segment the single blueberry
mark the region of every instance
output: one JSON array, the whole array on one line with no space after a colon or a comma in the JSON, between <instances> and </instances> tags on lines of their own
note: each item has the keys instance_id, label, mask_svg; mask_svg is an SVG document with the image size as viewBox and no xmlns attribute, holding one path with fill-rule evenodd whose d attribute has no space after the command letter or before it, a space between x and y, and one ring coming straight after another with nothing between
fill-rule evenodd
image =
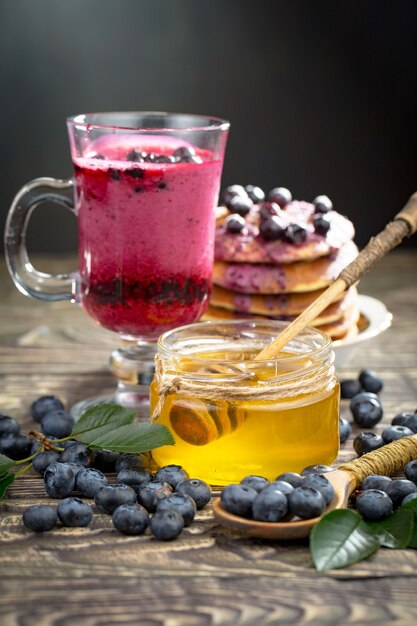
<instances>
[{"instance_id":1,"label":"single blueberry","mask_svg":"<svg viewBox=\"0 0 417 626\"><path fill-rule=\"evenodd\" d=\"M130 485L136 492L144 484L150 482L152 477L149 471L145 469L129 470L121 470L117 475L117 483Z\"/></svg>"},{"instance_id":2,"label":"single blueberry","mask_svg":"<svg viewBox=\"0 0 417 626\"><path fill-rule=\"evenodd\" d=\"M407 436L411 436L414 434L413 431L405 426L392 425L387 427L383 430L381 435L385 443L387 444L400 439Z\"/></svg>"},{"instance_id":3,"label":"single blueberry","mask_svg":"<svg viewBox=\"0 0 417 626\"><path fill-rule=\"evenodd\" d=\"M11 434L18 435L20 432L20 426L18 422L14 418L4 415L0 415L0 436L11 433Z\"/></svg>"},{"instance_id":4,"label":"single blueberry","mask_svg":"<svg viewBox=\"0 0 417 626\"><path fill-rule=\"evenodd\" d=\"M138 502L150 512L155 512L158 502L172 494L172 489L168 483L157 480L153 480L144 484L138 489Z\"/></svg>"},{"instance_id":5,"label":"single blueberry","mask_svg":"<svg viewBox=\"0 0 417 626\"><path fill-rule=\"evenodd\" d=\"M404 473L407 479L412 481L413 483L417 484L417 460L413 460L413 461L408 462L404 469Z\"/></svg>"},{"instance_id":6,"label":"single blueberry","mask_svg":"<svg viewBox=\"0 0 417 626\"><path fill-rule=\"evenodd\" d=\"M117 474L121 471L126 469L130 470L134 470L145 469L149 467L149 456L145 454L123 454L115 461L115 470Z\"/></svg>"},{"instance_id":7,"label":"single blueberry","mask_svg":"<svg viewBox=\"0 0 417 626\"><path fill-rule=\"evenodd\" d=\"M330 223L328 219L319 214L319 215L314 216L313 220L314 230L317 234L324 236L326 235L330 228Z\"/></svg>"},{"instance_id":8,"label":"single blueberry","mask_svg":"<svg viewBox=\"0 0 417 626\"><path fill-rule=\"evenodd\" d=\"M302 477L306 476L310 474L323 474L328 472L333 471L333 468L327 465L318 464L316 465L311 465L306 467L301 471L301 475Z\"/></svg>"},{"instance_id":9,"label":"single blueberry","mask_svg":"<svg viewBox=\"0 0 417 626\"><path fill-rule=\"evenodd\" d=\"M413 417L413 413L409 412L401 412L397 414L396 414L392 420L390 424L395 425L408 426L407 422L408 422L409 418Z\"/></svg>"},{"instance_id":10,"label":"single blueberry","mask_svg":"<svg viewBox=\"0 0 417 626\"><path fill-rule=\"evenodd\" d=\"M94 451L94 467L104 472L115 472L115 464L119 457L121 453L103 449L98 449Z\"/></svg>"},{"instance_id":11,"label":"single blueberry","mask_svg":"<svg viewBox=\"0 0 417 626\"><path fill-rule=\"evenodd\" d=\"M175 163L176 162L176 158L174 156L162 155L158 155L155 160L156 163L169 164Z\"/></svg>"},{"instance_id":12,"label":"single blueberry","mask_svg":"<svg viewBox=\"0 0 417 626\"><path fill-rule=\"evenodd\" d=\"M229 202L227 206L231 213L235 213L243 217L245 217L250 211L253 205L253 201L248 198L243 198L240 196L234 196Z\"/></svg>"},{"instance_id":13,"label":"single blueberry","mask_svg":"<svg viewBox=\"0 0 417 626\"><path fill-rule=\"evenodd\" d=\"M328 196L324 195L318 195L312 202L313 206L314 205L316 214L317 213L323 213L321 214L327 213L332 210L333 210L333 206L332 202Z\"/></svg>"},{"instance_id":14,"label":"single blueberry","mask_svg":"<svg viewBox=\"0 0 417 626\"><path fill-rule=\"evenodd\" d=\"M360 488L362 492L371 489L386 491L387 486L393 481L390 477L381 475L368 475L363 481Z\"/></svg>"},{"instance_id":15,"label":"single blueberry","mask_svg":"<svg viewBox=\"0 0 417 626\"><path fill-rule=\"evenodd\" d=\"M108 485L108 480L104 474L99 470L95 468L84 468L82 467L75 477L75 486L82 496L89 498L94 498L100 489Z\"/></svg>"},{"instance_id":16,"label":"single blueberry","mask_svg":"<svg viewBox=\"0 0 417 626\"><path fill-rule=\"evenodd\" d=\"M259 232L262 237L265 241L276 241L284 238L285 233L285 229L281 224L279 218L272 216L271 217L262 221L259 226Z\"/></svg>"},{"instance_id":17,"label":"single blueberry","mask_svg":"<svg viewBox=\"0 0 417 626\"><path fill-rule=\"evenodd\" d=\"M276 187L271 190L268 195L268 200L274 202L283 208L292 201L292 195L290 191L286 188L282 187Z\"/></svg>"},{"instance_id":18,"label":"single blueberry","mask_svg":"<svg viewBox=\"0 0 417 626\"><path fill-rule=\"evenodd\" d=\"M278 522L284 517L285 517L288 511L288 505L287 496L279 488L273 488L273 484L258 493L252 504L252 516L254 520L268 522Z\"/></svg>"},{"instance_id":19,"label":"single blueberry","mask_svg":"<svg viewBox=\"0 0 417 626\"><path fill-rule=\"evenodd\" d=\"M339 422L339 439L341 444L346 442L347 440L350 436L352 432L352 428L350 424L346 419L340 417Z\"/></svg>"},{"instance_id":20,"label":"single blueberry","mask_svg":"<svg viewBox=\"0 0 417 626\"><path fill-rule=\"evenodd\" d=\"M264 192L260 187L252 185L248 185L244 188L249 197L254 203L258 203L263 202L265 198L265 194Z\"/></svg>"},{"instance_id":21,"label":"single blueberry","mask_svg":"<svg viewBox=\"0 0 417 626\"><path fill-rule=\"evenodd\" d=\"M181 482L176 486L175 491L178 493L190 496L195 502L198 510L202 509L210 500L212 494L211 489L209 485L203 481L198 479L189 479Z\"/></svg>"},{"instance_id":22,"label":"single blueberry","mask_svg":"<svg viewBox=\"0 0 417 626\"><path fill-rule=\"evenodd\" d=\"M30 452L30 456L34 455L36 452L40 451L41 447L41 445L39 441L37 440L33 440L31 445Z\"/></svg>"},{"instance_id":23,"label":"single blueberry","mask_svg":"<svg viewBox=\"0 0 417 626\"><path fill-rule=\"evenodd\" d=\"M32 440L25 435L21 434L6 433L0 437L0 453L1 453L13 460L21 460L27 458L30 454L32 444Z\"/></svg>"},{"instance_id":24,"label":"single blueberry","mask_svg":"<svg viewBox=\"0 0 417 626\"><path fill-rule=\"evenodd\" d=\"M32 403L31 408L31 415L35 421L40 422L43 416L50 411L57 410L63 410L64 406L61 400L55 396L51 395L45 395L47 396L42 396Z\"/></svg>"},{"instance_id":25,"label":"single blueberry","mask_svg":"<svg viewBox=\"0 0 417 626\"><path fill-rule=\"evenodd\" d=\"M286 227L285 232L285 238L289 243L298 244L304 242L307 238L307 230L299 224L291 223Z\"/></svg>"},{"instance_id":26,"label":"single blueberry","mask_svg":"<svg viewBox=\"0 0 417 626\"><path fill-rule=\"evenodd\" d=\"M280 215L281 209L278 204L273 202L268 201L262 203L259 208L259 214L262 221L267 220L272 217L277 217Z\"/></svg>"},{"instance_id":27,"label":"single blueberry","mask_svg":"<svg viewBox=\"0 0 417 626\"><path fill-rule=\"evenodd\" d=\"M248 196L243 186L239 185L231 185L223 190L221 195L221 199L224 205L227 206L233 197L238 196L243 198L247 198Z\"/></svg>"},{"instance_id":28,"label":"single blueberry","mask_svg":"<svg viewBox=\"0 0 417 626\"><path fill-rule=\"evenodd\" d=\"M323 496L327 506L330 504L334 497L334 489L332 485L326 477L322 475L318 474L310 474L304 477L302 485L304 487L309 487L317 489Z\"/></svg>"},{"instance_id":29,"label":"single blueberry","mask_svg":"<svg viewBox=\"0 0 417 626\"><path fill-rule=\"evenodd\" d=\"M246 224L245 219L237 213L235 213L228 216L224 222L224 226L227 232L234 234L241 233L244 228Z\"/></svg>"},{"instance_id":30,"label":"single blueberry","mask_svg":"<svg viewBox=\"0 0 417 626\"><path fill-rule=\"evenodd\" d=\"M178 148L173 152L172 156L179 159L188 158L195 156L195 149L191 146L182 146Z\"/></svg>"},{"instance_id":31,"label":"single blueberry","mask_svg":"<svg viewBox=\"0 0 417 626\"><path fill-rule=\"evenodd\" d=\"M393 502L394 508L398 507L401 503L404 497L411 493L417 493L417 486L411 480L405 479L397 479L392 481L386 488L386 492Z\"/></svg>"},{"instance_id":32,"label":"single blueberry","mask_svg":"<svg viewBox=\"0 0 417 626\"><path fill-rule=\"evenodd\" d=\"M149 516L147 511L139 504L124 504L117 507L112 514L112 521L115 528L120 532L127 535L138 535L143 533L149 524Z\"/></svg>"},{"instance_id":33,"label":"single blueberry","mask_svg":"<svg viewBox=\"0 0 417 626\"><path fill-rule=\"evenodd\" d=\"M417 492L413 492L405 496L402 501L401 504L402 505L417 499Z\"/></svg>"},{"instance_id":34,"label":"single blueberry","mask_svg":"<svg viewBox=\"0 0 417 626\"><path fill-rule=\"evenodd\" d=\"M57 520L57 513L56 509L48 505L35 505L28 508L23 514L23 522L25 527L35 532L43 532L51 530L56 526Z\"/></svg>"},{"instance_id":35,"label":"single blueberry","mask_svg":"<svg viewBox=\"0 0 417 626\"><path fill-rule=\"evenodd\" d=\"M132 488L127 485L118 484L120 485L108 485L101 488L95 495L95 503L98 509L103 512L111 515L117 507L123 504L136 504L136 493Z\"/></svg>"},{"instance_id":36,"label":"single blueberry","mask_svg":"<svg viewBox=\"0 0 417 626\"><path fill-rule=\"evenodd\" d=\"M376 489L370 489L363 492L356 497L356 506L359 512L365 520L372 521L380 521L386 518L393 510L393 502L386 492Z\"/></svg>"},{"instance_id":37,"label":"single blueberry","mask_svg":"<svg viewBox=\"0 0 417 626\"><path fill-rule=\"evenodd\" d=\"M385 445L385 444L381 436L373 432L361 432L354 438L353 443L353 447L358 456L368 453L377 449Z\"/></svg>"},{"instance_id":38,"label":"single blueberry","mask_svg":"<svg viewBox=\"0 0 417 626\"><path fill-rule=\"evenodd\" d=\"M383 413L382 405L377 395L369 392L362 392L352 397L350 404L350 408L354 419L358 426L362 428L372 428L382 419Z\"/></svg>"},{"instance_id":39,"label":"single blueberry","mask_svg":"<svg viewBox=\"0 0 417 626\"><path fill-rule=\"evenodd\" d=\"M74 527L85 527L90 523L93 517L93 511L90 505L75 497L69 497L60 502L57 508L58 517L65 526Z\"/></svg>"},{"instance_id":40,"label":"single blueberry","mask_svg":"<svg viewBox=\"0 0 417 626\"><path fill-rule=\"evenodd\" d=\"M75 481L74 473L70 467L64 463L60 462L56 462L48 465L44 473L44 482L46 491L50 497L61 499L68 497L74 489Z\"/></svg>"},{"instance_id":41,"label":"single blueberry","mask_svg":"<svg viewBox=\"0 0 417 626\"><path fill-rule=\"evenodd\" d=\"M302 479L301 475L295 472L285 472L276 477L275 481L274 482L280 481L284 481L288 483L294 487L295 488L301 486L303 478Z\"/></svg>"},{"instance_id":42,"label":"single blueberry","mask_svg":"<svg viewBox=\"0 0 417 626\"><path fill-rule=\"evenodd\" d=\"M189 526L192 522L195 516L197 508L193 499L187 495L178 493L174 493L159 501L156 508L156 513L167 510L174 510L183 516L184 521L184 526Z\"/></svg>"},{"instance_id":43,"label":"single blueberry","mask_svg":"<svg viewBox=\"0 0 417 626\"><path fill-rule=\"evenodd\" d=\"M320 516L323 512L326 506L325 500L322 494L315 488L302 486L294 489L294 490L288 497L289 509L292 514L301 518L302 519L309 519Z\"/></svg>"},{"instance_id":44,"label":"single blueberry","mask_svg":"<svg viewBox=\"0 0 417 626\"><path fill-rule=\"evenodd\" d=\"M366 391L378 394L382 390L383 386L383 381L372 369L366 368L361 371L358 378L360 383L365 391Z\"/></svg>"},{"instance_id":45,"label":"single blueberry","mask_svg":"<svg viewBox=\"0 0 417 626\"><path fill-rule=\"evenodd\" d=\"M77 443L79 443L74 439L70 439L60 442L59 443L59 447L65 449L71 445Z\"/></svg>"},{"instance_id":46,"label":"single blueberry","mask_svg":"<svg viewBox=\"0 0 417 626\"><path fill-rule=\"evenodd\" d=\"M154 163L158 157L159 156L155 153L151 152L149 154L148 152L144 158L144 162L150 163Z\"/></svg>"},{"instance_id":47,"label":"single blueberry","mask_svg":"<svg viewBox=\"0 0 417 626\"><path fill-rule=\"evenodd\" d=\"M287 496L294 490L294 486L287 482L283 480L275 480L265 487L262 491L269 490L269 489L273 490L277 489L283 493Z\"/></svg>"},{"instance_id":48,"label":"single blueberry","mask_svg":"<svg viewBox=\"0 0 417 626\"><path fill-rule=\"evenodd\" d=\"M156 473L155 478L160 481L167 483L174 489L176 488L177 484L184 480L189 479L188 473L179 465L172 464L163 467L159 469Z\"/></svg>"},{"instance_id":49,"label":"single blueberry","mask_svg":"<svg viewBox=\"0 0 417 626\"><path fill-rule=\"evenodd\" d=\"M143 162L145 158L147 155L147 153L136 149L132 149L127 153L126 158L127 161L136 162Z\"/></svg>"},{"instance_id":50,"label":"single blueberry","mask_svg":"<svg viewBox=\"0 0 417 626\"><path fill-rule=\"evenodd\" d=\"M154 514L150 521L150 529L157 540L173 540L180 534L184 526L184 521L182 516L174 510L166 510Z\"/></svg>"},{"instance_id":51,"label":"single blueberry","mask_svg":"<svg viewBox=\"0 0 417 626\"><path fill-rule=\"evenodd\" d=\"M341 395L341 399L351 399L362 391L361 385L359 381L355 379L346 379L340 381Z\"/></svg>"},{"instance_id":52,"label":"single blueberry","mask_svg":"<svg viewBox=\"0 0 417 626\"><path fill-rule=\"evenodd\" d=\"M60 459L60 453L53 451L42 451L34 457L33 462L32 460L34 470L40 474L43 475L46 469L51 463L58 462Z\"/></svg>"},{"instance_id":53,"label":"single blueberry","mask_svg":"<svg viewBox=\"0 0 417 626\"><path fill-rule=\"evenodd\" d=\"M62 410L53 410L44 415L41 420L41 430L45 435L60 438L66 437L71 434L74 423L74 421L70 414Z\"/></svg>"},{"instance_id":54,"label":"single blueberry","mask_svg":"<svg viewBox=\"0 0 417 626\"><path fill-rule=\"evenodd\" d=\"M76 442L67 447L61 454L61 461L65 463L66 462L76 463L85 467L89 466L93 458L93 454L84 443Z\"/></svg>"},{"instance_id":55,"label":"single blueberry","mask_svg":"<svg viewBox=\"0 0 417 626\"><path fill-rule=\"evenodd\" d=\"M412 432L417 434L417 413L414 413L408 420L406 424L406 425Z\"/></svg>"},{"instance_id":56,"label":"single blueberry","mask_svg":"<svg viewBox=\"0 0 417 626\"><path fill-rule=\"evenodd\" d=\"M252 514L252 505L257 495L257 491L249 486L232 484L223 488L221 495L221 503L224 509L228 512L238 516L250 518Z\"/></svg>"},{"instance_id":57,"label":"single blueberry","mask_svg":"<svg viewBox=\"0 0 417 626\"><path fill-rule=\"evenodd\" d=\"M259 493L263 489L270 484L270 481L264 477L256 475L249 475L245 477L240 481L240 485L245 485L250 487L254 489Z\"/></svg>"}]
</instances>

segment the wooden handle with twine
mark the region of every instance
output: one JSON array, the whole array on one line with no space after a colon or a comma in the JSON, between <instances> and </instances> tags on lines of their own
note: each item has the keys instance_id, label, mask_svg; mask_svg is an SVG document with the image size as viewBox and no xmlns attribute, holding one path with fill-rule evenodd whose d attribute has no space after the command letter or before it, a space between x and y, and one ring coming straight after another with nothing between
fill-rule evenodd
<instances>
[{"instance_id":1,"label":"wooden handle with twine","mask_svg":"<svg viewBox=\"0 0 417 626\"><path fill-rule=\"evenodd\" d=\"M413 460L417 459L417 434L412 436L408 436L384 446L379 449L364 455L347 463L341 465L336 469L348 472L354 476L357 488L367 476L375 474L380 475L391 475L396 472L402 470L406 464Z\"/></svg>"},{"instance_id":2,"label":"wooden handle with twine","mask_svg":"<svg viewBox=\"0 0 417 626\"><path fill-rule=\"evenodd\" d=\"M404 238L416 232L417 228L417 191L410 198L405 206L383 230L370 240L367 245L354 260L345 268L328 288L292 322L281 332L273 342L266 347L256 356L254 360L266 360L276 358L283 347L308 325L330 304L348 288L358 281L375 263L392 249L401 243Z\"/></svg>"}]
</instances>

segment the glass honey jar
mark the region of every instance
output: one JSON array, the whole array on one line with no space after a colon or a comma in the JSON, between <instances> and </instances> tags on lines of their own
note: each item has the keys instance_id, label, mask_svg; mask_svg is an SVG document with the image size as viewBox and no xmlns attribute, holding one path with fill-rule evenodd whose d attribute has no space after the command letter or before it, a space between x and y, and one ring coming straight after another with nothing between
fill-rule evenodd
<instances>
[{"instance_id":1,"label":"glass honey jar","mask_svg":"<svg viewBox=\"0 0 417 626\"><path fill-rule=\"evenodd\" d=\"M153 450L154 459L161 466L173 463L182 465L191 476L219 486L239 481L248 474L262 475L271 480L284 471L299 471L311 464L331 464L337 456L339 443L339 406L340 388L334 372L334 354L330 338L317 329L307 328L288 344L276 358L268 361L258 361L253 358L282 331L287 323L273 320L201 322L178 328L161 336L158 343L155 377L151 385L151 420L166 425L174 435L176 446L166 446Z\"/></svg>"}]
</instances>

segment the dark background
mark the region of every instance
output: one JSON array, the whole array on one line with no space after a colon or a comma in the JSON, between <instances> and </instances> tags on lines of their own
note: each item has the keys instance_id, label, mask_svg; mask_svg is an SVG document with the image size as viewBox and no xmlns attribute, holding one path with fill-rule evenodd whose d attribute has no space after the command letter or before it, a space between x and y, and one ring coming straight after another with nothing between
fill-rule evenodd
<instances>
[{"instance_id":1,"label":"dark background","mask_svg":"<svg viewBox=\"0 0 417 626\"><path fill-rule=\"evenodd\" d=\"M223 186L234 183L289 187L296 198L309 199L323 192L332 198L336 209L352 218L356 226L358 244L363 245L398 211L417 186L417 39L415 32L417 5L416 1L249 0L3 0L0 5L0 104L1 119L0 170L1 228L14 193L27 180L44 175L66 178L72 174L64 119L71 114L100 110L166 110L218 115L231 121L232 126L224 169ZM76 249L76 218L60 207L40 207L33 216L29 232L30 251L67 251ZM407 245L417 245L416 236Z\"/></svg>"}]
</instances>

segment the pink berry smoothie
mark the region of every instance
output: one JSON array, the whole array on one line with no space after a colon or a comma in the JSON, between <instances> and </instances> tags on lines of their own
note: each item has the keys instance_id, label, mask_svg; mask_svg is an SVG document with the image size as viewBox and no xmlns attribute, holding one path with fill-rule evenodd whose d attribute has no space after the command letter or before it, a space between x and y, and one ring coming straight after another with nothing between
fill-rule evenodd
<instances>
[{"instance_id":1,"label":"pink berry smoothie","mask_svg":"<svg viewBox=\"0 0 417 626\"><path fill-rule=\"evenodd\" d=\"M116 135L99 138L84 150L83 157L74 158L76 185L76 209L79 221L79 251L80 283L78 296L83 307L101 326L119 333L125 338L154 339L167 330L197 320L206 308L210 290L213 261L215 220L214 211L218 199L222 162L213 158L210 152L196 148L176 138L161 136Z\"/></svg>"}]
</instances>

